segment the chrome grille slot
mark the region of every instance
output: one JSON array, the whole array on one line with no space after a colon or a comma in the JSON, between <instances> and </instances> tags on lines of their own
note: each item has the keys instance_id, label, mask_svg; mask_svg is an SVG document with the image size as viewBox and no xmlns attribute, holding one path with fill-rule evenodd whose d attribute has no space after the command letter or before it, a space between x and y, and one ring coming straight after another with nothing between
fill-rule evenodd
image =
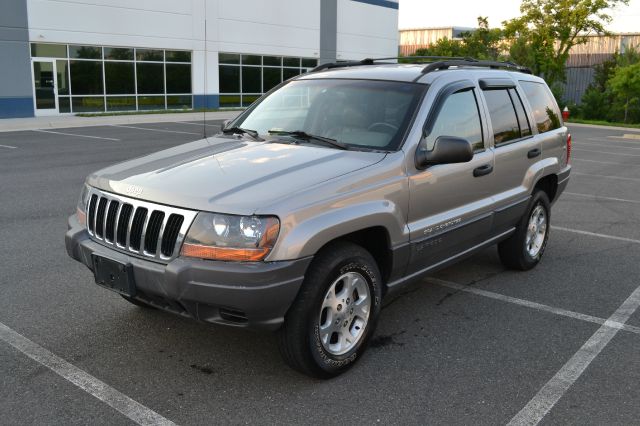
<instances>
[{"instance_id":1,"label":"chrome grille slot","mask_svg":"<svg viewBox=\"0 0 640 426\"><path fill-rule=\"evenodd\" d=\"M88 205L88 232L94 240L130 255L160 261L167 261L176 257L188 229L197 213L193 211L180 209L133 199L92 189Z\"/></svg>"},{"instance_id":2,"label":"chrome grille slot","mask_svg":"<svg viewBox=\"0 0 640 426\"><path fill-rule=\"evenodd\" d=\"M97 195L93 194L90 200L88 212L89 214L87 222L88 222L88 227L89 231L93 233L95 229L95 221L94 221L98 199Z\"/></svg>"},{"instance_id":3,"label":"chrome grille slot","mask_svg":"<svg viewBox=\"0 0 640 426\"><path fill-rule=\"evenodd\" d=\"M104 197L101 197L98 204L97 211L95 218L95 233L98 238L103 238L104 234L104 225L106 209L108 199Z\"/></svg>"},{"instance_id":4,"label":"chrome grille slot","mask_svg":"<svg viewBox=\"0 0 640 426\"><path fill-rule=\"evenodd\" d=\"M127 242L128 229L131 216L133 209L132 204L123 204L120 213L118 220L116 235L116 242L120 247L125 247Z\"/></svg>"},{"instance_id":5,"label":"chrome grille slot","mask_svg":"<svg viewBox=\"0 0 640 426\"><path fill-rule=\"evenodd\" d=\"M145 238L144 247L145 252L151 254L155 254L161 228L163 224L164 218L164 213L156 210L151 215L147 227L145 234Z\"/></svg>"},{"instance_id":6,"label":"chrome grille slot","mask_svg":"<svg viewBox=\"0 0 640 426\"><path fill-rule=\"evenodd\" d=\"M136 210L131 227L130 236L130 240L129 244L130 250L135 251L139 251L141 246L141 241L144 227L148 211L146 208L141 207Z\"/></svg>"},{"instance_id":7,"label":"chrome grille slot","mask_svg":"<svg viewBox=\"0 0 640 426\"><path fill-rule=\"evenodd\" d=\"M180 230L184 221L184 217L176 214L172 214L168 219L164 231L162 238L161 249L161 254L165 256L171 256L175 248L177 238Z\"/></svg>"},{"instance_id":8,"label":"chrome grille slot","mask_svg":"<svg viewBox=\"0 0 640 426\"><path fill-rule=\"evenodd\" d=\"M115 228L115 224L117 212L120 204L116 201L111 201L108 208L106 218L105 237L105 241L110 242L114 242Z\"/></svg>"}]
</instances>

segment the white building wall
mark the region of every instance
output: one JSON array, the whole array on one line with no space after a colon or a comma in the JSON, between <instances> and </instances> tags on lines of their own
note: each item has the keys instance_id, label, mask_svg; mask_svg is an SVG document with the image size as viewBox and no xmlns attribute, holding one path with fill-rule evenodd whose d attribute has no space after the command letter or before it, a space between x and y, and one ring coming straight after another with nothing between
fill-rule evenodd
<instances>
[{"instance_id":1,"label":"white building wall","mask_svg":"<svg viewBox=\"0 0 640 426\"><path fill-rule=\"evenodd\" d=\"M396 57L398 52L398 10L391 8L350 0L338 0L337 27L337 60L357 60L369 57Z\"/></svg>"}]
</instances>

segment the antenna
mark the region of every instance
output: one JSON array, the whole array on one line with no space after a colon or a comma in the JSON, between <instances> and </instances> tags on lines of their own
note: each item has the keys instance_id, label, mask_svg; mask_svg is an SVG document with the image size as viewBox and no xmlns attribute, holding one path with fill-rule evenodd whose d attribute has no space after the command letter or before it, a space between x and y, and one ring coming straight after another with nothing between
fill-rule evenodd
<instances>
[{"instance_id":1,"label":"antenna","mask_svg":"<svg viewBox=\"0 0 640 426\"><path fill-rule=\"evenodd\" d=\"M208 57L207 46L207 0L204 0L204 83L203 94L204 98L203 119L203 138L207 139L206 128L206 112L208 104L207 91L208 87L207 86L208 79L207 78L208 71L207 70Z\"/></svg>"}]
</instances>

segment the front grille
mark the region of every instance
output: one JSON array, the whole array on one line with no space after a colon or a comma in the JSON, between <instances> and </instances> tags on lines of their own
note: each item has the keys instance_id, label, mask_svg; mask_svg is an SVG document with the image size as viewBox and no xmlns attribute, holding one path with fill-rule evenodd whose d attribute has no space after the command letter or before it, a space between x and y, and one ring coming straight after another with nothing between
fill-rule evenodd
<instances>
[{"instance_id":1,"label":"front grille","mask_svg":"<svg viewBox=\"0 0 640 426\"><path fill-rule=\"evenodd\" d=\"M185 235L196 214L194 211L179 209L133 199L92 189L87 208L87 227L90 235L95 240L120 251L146 258L150 258L161 261L168 261L177 256Z\"/></svg>"}]
</instances>

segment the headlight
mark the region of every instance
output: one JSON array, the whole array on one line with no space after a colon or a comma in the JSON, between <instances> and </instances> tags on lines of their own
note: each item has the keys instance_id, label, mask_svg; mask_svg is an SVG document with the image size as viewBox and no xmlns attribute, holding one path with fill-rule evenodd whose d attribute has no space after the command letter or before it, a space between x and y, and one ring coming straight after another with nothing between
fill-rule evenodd
<instances>
[{"instance_id":1,"label":"headlight","mask_svg":"<svg viewBox=\"0 0 640 426\"><path fill-rule=\"evenodd\" d=\"M86 211L88 203L89 195L90 191L88 185L84 184L83 188L78 201L76 215L80 224L86 227Z\"/></svg>"},{"instance_id":2,"label":"headlight","mask_svg":"<svg viewBox=\"0 0 640 426\"><path fill-rule=\"evenodd\" d=\"M235 261L259 261L265 258L275 244L279 230L279 221L276 217L268 216L241 216L207 213L200 212L196 217L187 234L181 250L182 256L216 260Z\"/></svg>"}]
</instances>

